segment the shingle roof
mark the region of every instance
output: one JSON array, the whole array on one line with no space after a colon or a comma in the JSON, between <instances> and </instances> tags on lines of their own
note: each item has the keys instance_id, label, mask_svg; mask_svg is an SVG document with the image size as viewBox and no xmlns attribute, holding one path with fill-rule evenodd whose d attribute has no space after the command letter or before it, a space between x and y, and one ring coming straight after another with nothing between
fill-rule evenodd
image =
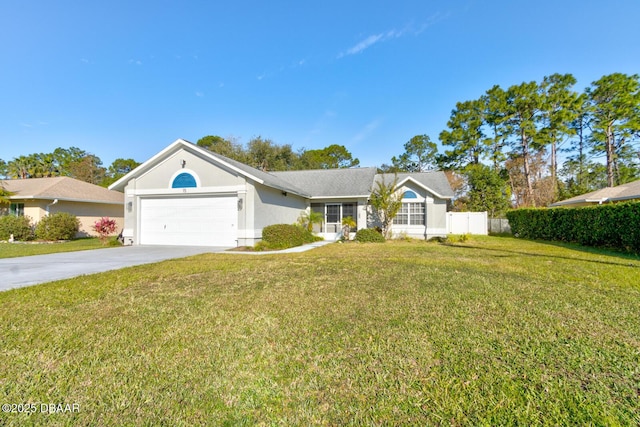
<instances>
[{"instance_id":1,"label":"shingle roof","mask_svg":"<svg viewBox=\"0 0 640 427\"><path fill-rule=\"evenodd\" d=\"M551 207L571 205L574 204L597 203L614 202L627 200L640 199L640 180L639 180L613 187L609 187L591 192L558 202L551 204Z\"/></svg>"},{"instance_id":2,"label":"shingle roof","mask_svg":"<svg viewBox=\"0 0 640 427\"><path fill-rule=\"evenodd\" d=\"M437 196L443 198L453 198L454 194L444 172L440 171L428 171L430 172L410 173L398 173L397 176L398 184L409 178L412 179L429 190ZM384 179L387 183L393 182L395 175L386 173L388 174L380 174L376 176L376 180L380 180Z\"/></svg>"},{"instance_id":3,"label":"shingle roof","mask_svg":"<svg viewBox=\"0 0 640 427\"><path fill-rule=\"evenodd\" d=\"M56 199L68 201L87 202L111 204L124 204L124 197L123 193L106 189L102 187L68 177L54 177L52 178L33 178L27 179L5 180L1 181L2 186L9 192L14 193L9 199L39 199L52 200Z\"/></svg>"},{"instance_id":4,"label":"shingle roof","mask_svg":"<svg viewBox=\"0 0 640 427\"><path fill-rule=\"evenodd\" d=\"M307 170L278 172L271 172L271 174L298 187L304 188L312 197L348 197L367 196L371 193L372 187L376 173L376 168L370 167L363 168Z\"/></svg>"},{"instance_id":5,"label":"shingle roof","mask_svg":"<svg viewBox=\"0 0 640 427\"><path fill-rule=\"evenodd\" d=\"M209 152L213 156L218 158L244 172L263 181L264 185L284 191L300 195L306 197L310 196L309 190L298 183L294 181L293 182L283 179L274 172L266 172L243 163L203 148L199 147Z\"/></svg>"}]
</instances>

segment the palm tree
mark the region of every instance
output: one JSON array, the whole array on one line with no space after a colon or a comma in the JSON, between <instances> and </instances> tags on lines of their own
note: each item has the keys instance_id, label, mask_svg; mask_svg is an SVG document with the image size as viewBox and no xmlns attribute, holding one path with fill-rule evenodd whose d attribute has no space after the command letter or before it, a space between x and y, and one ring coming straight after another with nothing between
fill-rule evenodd
<instances>
[{"instance_id":1,"label":"palm tree","mask_svg":"<svg viewBox=\"0 0 640 427\"><path fill-rule=\"evenodd\" d=\"M0 184L0 205L5 204L10 204L11 202L10 198L13 194L13 193L5 189L1 182Z\"/></svg>"},{"instance_id":2,"label":"palm tree","mask_svg":"<svg viewBox=\"0 0 640 427\"><path fill-rule=\"evenodd\" d=\"M347 216L342 219L343 230L342 231L343 237L347 240L349 240L349 234L351 230L357 226L356 221L351 216Z\"/></svg>"},{"instance_id":3,"label":"palm tree","mask_svg":"<svg viewBox=\"0 0 640 427\"><path fill-rule=\"evenodd\" d=\"M308 230L309 232L313 232L313 224L317 224L321 225L324 221L324 213L310 210L308 211L303 211L299 219L300 224Z\"/></svg>"},{"instance_id":4,"label":"palm tree","mask_svg":"<svg viewBox=\"0 0 640 427\"><path fill-rule=\"evenodd\" d=\"M25 179L29 178L29 171L31 168L30 159L23 155L21 157L15 158L11 161L8 162L7 167L8 176L13 179Z\"/></svg>"}]
</instances>

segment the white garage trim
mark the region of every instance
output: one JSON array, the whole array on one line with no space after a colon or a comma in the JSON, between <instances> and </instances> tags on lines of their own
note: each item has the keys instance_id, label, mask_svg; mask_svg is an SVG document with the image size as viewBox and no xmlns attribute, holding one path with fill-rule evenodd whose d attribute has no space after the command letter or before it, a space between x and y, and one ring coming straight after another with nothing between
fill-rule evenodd
<instances>
[{"instance_id":1,"label":"white garage trim","mask_svg":"<svg viewBox=\"0 0 640 427\"><path fill-rule=\"evenodd\" d=\"M140 198L139 221L139 243L145 245L213 246L233 247L237 245L238 231L237 224L238 218L237 197L226 195L214 196L210 195L204 196L185 195L185 196L152 197Z\"/></svg>"}]
</instances>

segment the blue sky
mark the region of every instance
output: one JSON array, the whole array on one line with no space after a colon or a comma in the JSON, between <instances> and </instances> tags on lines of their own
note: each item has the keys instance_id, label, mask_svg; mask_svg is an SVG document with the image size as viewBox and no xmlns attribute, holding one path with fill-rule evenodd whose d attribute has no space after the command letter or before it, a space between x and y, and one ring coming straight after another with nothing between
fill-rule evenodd
<instances>
[{"instance_id":1,"label":"blue sky","mask_svg":"<svg viewBox=\"0 0 640 427\"><path fill-rule=\"evenodd\" d=\"M603 75L615 72L640 73L640 0L579 1L483 1L477 0L425 1L232 1L59 1L5 0L0 5L0 158L7 161L20 155L76 146L100 157L106 167L118 156L143 162L179 137L195 142L204 135L234 137L243 143L258 135L280 144L291 144L294 150L322 148L331 144L345 145L364 166L376 166L403 152L403 144L416 134L427 134L436 142L456 102L475 99L495 84L505 87L556 73L572 73L578 80L579 91Z\"/></svg>"}]
</instances>

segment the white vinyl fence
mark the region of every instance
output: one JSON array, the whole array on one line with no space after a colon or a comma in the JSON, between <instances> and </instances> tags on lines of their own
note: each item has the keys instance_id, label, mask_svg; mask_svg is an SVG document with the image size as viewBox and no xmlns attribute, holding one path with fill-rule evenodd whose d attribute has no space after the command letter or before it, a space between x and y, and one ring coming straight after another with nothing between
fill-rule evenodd
<instances>
[{"instance_id":1,"label":"white vinyl fence","mask_svg":"<svg viewBox=\"0 0 640 427\"><path fill-rule=\"evenodd\" d=\"M447 230L448 234L471 234L488 235L488 221L487 212L447 212Z\"/></svg>"}]
</instances>

